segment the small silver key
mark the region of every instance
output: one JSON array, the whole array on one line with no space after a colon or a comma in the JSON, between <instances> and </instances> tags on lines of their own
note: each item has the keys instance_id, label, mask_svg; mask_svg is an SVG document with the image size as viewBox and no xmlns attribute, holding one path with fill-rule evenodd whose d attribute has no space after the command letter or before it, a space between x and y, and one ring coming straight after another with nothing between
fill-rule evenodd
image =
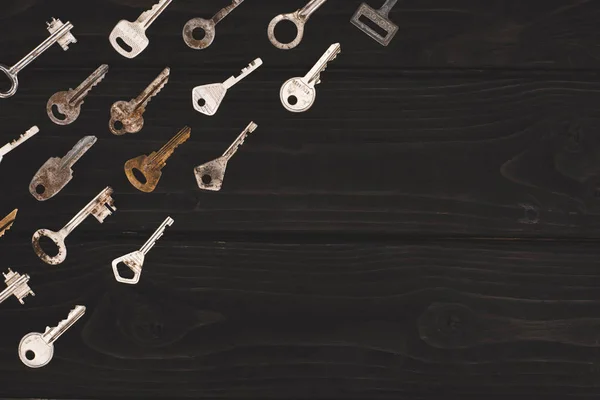
<instances>
[{"instance_id":1,"label":"small silver key","mask_svg":"<svg viewBox=\"0 0 600 400\"><path fill-rule=\"evenodd\" d=\"M392 22L389 18L389 14L392 9L398 0L387 0L379 10L374 9L365 3L362 3L353 16L350 22L353 24L373 39L382 45L385 46L389 45L399 29L397 25ZM380 28L387 34L382 35L360 19L362 18L366 19Z\"/></svg>"},{"instance_id":2,"label":"small silver key","mask_svg":"<svg viewBox=\"0 0 600 400\"><path fill-rule=\"evenodd\" d=\"M3 273L7 287L4 291L0 292L0 304L6 300L11 296L14 295L22 305L24 303L23 299L29 295L35 296L35 293L31 289L28 284L30 277L28 274L21 275L18 273L14 272L9 268L6 274Z\"/></svg>"},{"instance_id":3,"label":"small silver key","mask_svg":"<svg viewBox=\"0 0 600 400\"><path fill-rule=\"evenodd\" d=\"M216 25L242 3L245 0L233 0L231 4L222 9L210 19L208 20L201 18L195 18L188 21L183 28L183 39L188 46L193 49L204 49L210 46L214 40L215 36L215 29ZM194 32L198 30L204 30L204 36L202 40L195 39Z\"/></svg>"},{"instance_id":4,"label":"small silver key","mask_svg":"<svg viewBox=\"0 0 600 400\"><path fill-rule=\"evenodd\" d=\"M84 136L63 158L55 157L48 159L34 176L29 186L30 193L39 201L44 201L53 197L57 194L72 180L73 176L72 166L96 143L97 139L95 136Z\"/></svg>"},{"instance_id":5,"label":"small silver key","mask_svg":"<svg viewBox=\"0 0 600 400\"><path fill-rule=\"evenodd\" d=\"M80 211L60 231L56 232L45 229L41 229L35 232L32 238L32 244L35 252L41 260L50 265L57 265L61 263L66 259L67 251L65 244L65 238L91 214L101 223L110 215L117 210L114 205L114 201L111 196L114 190L110 187L107 187L102 191ZM48 255L41 247L39 241L42 236L46 237L52 240L58 248L58 253L54 256Z\"/></svg>"},{"instance_id":6,"label":"small silver key","mask_svg":"<svg viewBox=\"0 0 600 400\"><path fill-rule=\"evenodd\" d=\"M27 366L31 368L40 368L45 366L52 360L54 352L54 347L53 343L64 333L76 323L79 319L83 317L86 311L86 307L78 304L74 309L70 311L67 318L63 320L55 327L47 327L44 333L33 332L24 336L19 343L18 352L20 360Z\"/></svg>"},{"instance_id":7,"label":"small silver key","mask_svg":"<svg viewBox=\"0 0 600 400\"><path fill-rule=\"evenodd\" d=\"M47 113L50 119L55 123L59 125L67 125L72 123L79 117L82 105L86 97L94 86L95 86L103 80L109 69L109 65L103 64L95 71L81 84L74 90L62 91L54 94L49 100L47 104Z\"/></svg>"},{"instance_id":8,"label":"small silver key","mask_svg":"<svg viewBox=\"0 0 600 400\"><path fill-rule=\"evenodd\" d=\"M268 27L268 37L272 44L276 47L283 50L287 50L297 47L302 40L304 32L304 28L311 15L321 7L327 0L311 0L302 8L292 13L278 15L271 21ZM294 40L289 43L282 43L277 40L275 36L275 26L283 20L291 21L297 27L297 34Z\"/></svg>"},{"instance_id":9,"label":"small silver key","mask_svg":"<svg viewBox=\"0 0 600 400\"><path fill-rule=\"evenodd\" d=\"M170 4L173 0L161 0L149 10L142 13L135 22L124 20L119 21L110 34L109 40L115 50L123 56L130 59L134 58L144 51L150 43L145 32L158 17Z\"/></svg>"},{"instance_id":10,"label":"small silver key","mask_svg":"<svg viewBox=\"0 0 600 400\"><path fill-rule=\"evenodd\" d=\"M228 162L233 156L244 142L247 136L258 128L258 125L253 122L251 122L231 145L223 154L222 156L214 160L199 166L195 168L195 175L199 188L204 190L215 191L221 190Z\"/></svg>"},{"instance_id":11,"label":"small silver key","mask_svg":"<svg viewBox=\"0 0 600 400\"><path fill-rule=\"evenodd\" d=\"M0 162L2 161L3 157L22 144L32 137L39 133L39 129L37 126L33 126L23 134L17 139L5 145L0 148Z\"/></svg>"},{"instance_id":12,"label":"small silver key","mask_svg":"<svg viewBox=\"0 0 600 400\"><path fill-rule=\"evenodd\" d=\"M249 75L262 65L263 61L259 58L257 58L241 71L240 75L236 76L232 76L222 83L211 84L195 87L192 92L192 96L193 106L195 110L206 115L211 116L215 115L229 88L230 88Z\"/></svg>"},{"instance_id":13,"label":"small silver key","mask_svg":"<svg viewBox=\"0 0 600 400\"><path fill-rule=\"evenodd\" d=\"M54 44L57 43L66 51L69 45L78 41L70 32L74 25L69 22L63 24L59 19L54 18L47 24L47 28L50 33L48 38L22 59L10 68L0 64L0 71L4 73L8 77L11 82L11 88L6 92L0 92L0 98L8 98L12 96L17 92L18 86L17 74Z\"/></svg>"},{"instance_id":14,"label":"small silver key","mask_svg":"<svg viewBox=\"0 0 600 400\"><path fill-rule=\"evenodd\" d=\"M158 240L162 237L167 226L171 226L175 221L170 217L167 217L165 220L143 246L137 251L128 254L113 260L112 265L115 278L118 282L126 284L137 284L140 280L142 269L145 259L145 257L154 246ZM118 268L119 263L124 263L135 275L131 278L126 278L120 275Z\"/></svg>"},{"instance_id":15,"label":"small silver key","mask_svg":"<svg viewBox=\"0 0 600 400\"><path fill-rule=\"evenodd\" d=\"M327 67L328 63L335 59L341 51L341 46L338 42L331 45L328 49L308 73L303 78L298 77L290 79L283 84L280 93L280 98L284 106L288 111L295 112L304 112L311 108L316 99L316 91L315 86L320 83L320 75Z\"/></svg>"}]
</instances>

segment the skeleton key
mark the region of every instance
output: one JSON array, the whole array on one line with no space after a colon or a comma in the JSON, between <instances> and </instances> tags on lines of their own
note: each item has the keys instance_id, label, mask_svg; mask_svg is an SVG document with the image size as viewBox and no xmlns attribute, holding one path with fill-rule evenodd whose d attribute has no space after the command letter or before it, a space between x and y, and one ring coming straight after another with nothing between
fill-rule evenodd
<instances>
[{"instance_id":1,"label":"skeleton key","mask_svg":"<svg viewBox=\"0 0 600 400\"><path fill-rule=\"evenodd\" d=\"M23 337L19 344L18 351L20 360L27 366L31 368L37 368L44 367L53 359L54 347L53 343L82 317L83 317L86 311L86 307L78 304L74 309L70 311L67 318L63 320L55 327L47 327L43 334L35 332L29 333Z\"/></svg>"},{"instance_id":2,"label":"skeleton key","mask_svg":"<svg viewBox=\"0 0 600 400\"><path fill-rule=\"evenodd\" d=\"M166 165L167 160L178 146L189 139L191 132L191 128L186 126L179 132L166 144L157 152L154 152L147 156L143 155L130 160L125 163L124 167L126 175L131 184L140 191L148 193L154 191L162 175L161 169ZM135 176L137 171L141 175L139 179Z\"/></svg>"},{"instance_id":3,"label":"skeleton key","mask_svg":"<svg viewBox=\"0 0 600 400\"><path fill-rule=\"evenodd\" d=\"M215 26L230 13L241 4L245 0L233 0L231 4L222 9L209 20L201 18L195 18L188 21L185 25L183 31L183 37L186 44L193 49L204 49L210 46L214 40L215 36ZM205 34L203 39L199 40L194 38L194 31L199 29L203 30Z\"/></svg>"},{"instance_id":4,"label":"skeleton key","mask_svg":"<svg viewBox=\"0 0 600 400\"><path fill-rule=\"evenodd\" d=\"M280 92L280 96L282 103L286 109L292 112L305 112L313 105L316 99L316 91L315 86L320 83L320 75L326 68L329 62L335 59L341 51L341 47L339 43L334 43L328 49L308 73L308 74L301 78L298 77L290 79L283 84Z\"/></svg>"},{"instance_id":5,"label":"skeleton key","mask_svg":"<svg viewBox=\"0 0 600 400\"><path fill-rule=\"evenodd\" d=\"M30 183L29 188L30 193L39 201L44 201L53 197L57 194L72 180L73 176L72 166L96 143L97 139L95 136L85 136L62 158L55 157L48 160L44 164L37 172Z\"/></svg>"},{"instance_id":6,"label":"skeleton key","mask_svg":"<svg viewBox=\"0 0 600 400\"><path fill-rule=\"evenodd\" d=\"M167 217L166 219L143 246L139 250L113 260L112 266L115 278L118 282L126 284L137 284L140 278L145 257L154 246L158 240L162 237L167 226L171 226L175 221L170 217ZM134 274L133 278L127 278L123 277L119 274L118 265L121 262L125 264Z\"/></svg>"},{"instance_id":7,"label":"skeleton key","mask_svg":"<svg viewBox=\"0 0 600 400\"><path fill-rule=\"evenodd\" d=\"M61 263L66 259L67 251L65 244L66 237L86 219L89 215L93 215L101 224L110 215L117 210L114 205L114 201L111 196L113 192L112 187L107 187L102 191L67 223L60 231L56 232L45 229L41 229L35 232L32 238L33 247L35 252L41 260L51 265L57 265ZM41 247L39 241L42 236L46 237L52 240L58 248L58 253L54 256L48 255Z\"/></svg>"},{"instance_id":8,"label":"skeleton key","mask_svg":"<svg viewBox=\"0 0 600 400\"><path fill-rule=\"evenodd\" d=\"M193 106L195 110L206 115L213 116L217 111L227 92L227 90L249 75L262 65L263 63L262 59L257 58L246 67L242 69L241 73L237 77L232 76L222 83L210 84L196 87L193 89L192 96Z\"/></svg>"},{"instance_id":9,"label":"skeleton key","mask_svg":"<svg viewBox=\"0 0 600 400\"><path fill-rule=\"evenodd\" d=\"M230 160L244 142L247 136L258 128L258 125L253 122L251 122L231 145L223 154L222 156L214 160L199 166L195 168L195 174L198 185L200 189L212 191L217 191L221 190L225 174L228 161Z\"/></svg>"},{"instance_id":10,"label":"skeleton key","mask_svg":"<svg viewBox=\"0 0 600 400\"><path fill-rule=\"evenodd\" d=\"M80 85L74 90L62 91L54 94L49 100L47 104L47 113L50 119L55 123L59 125L68 125L75 121L80 115L81 106L91 89L103 80L109 69L109 65L103 64L95 71Z\"/></svg>"},{"instance_id":11,"label":"skeleton key","mask_svg":"<svg viewBox=\"0 0 600 400\"><path fill-rule=\"evenodd\" d=\"M39 133L39 129L37 126L33 126L23 134L17 139L7 144L0 148L0 162L2 161L3 157L22 144L32 137Z\"/></svg>"},{"instance_id":12,"label":"skeleton key","mask_svg":"<svg viewBox=\"0 0 600 400\"><path fill-rule=\"evenodd\" d=\"M4 236L5 233L11 228L15 221L18 210L19 209L14 209L12 212L1 220L0 221L0 237Z\"/></svg>"},{"instance_id":13,"label":"skeleton key","mask_svg":"<svg viewBox=\"0 0 600 400\"><path fill-rule=\"evenodd\" d=\"M389 13L398 0L387 0L379 10L376 10L364 3L362 3L353 16L351 22L357 27L373 39L382 45L385 46L389 45L399 29L397 25L392 22L389 18ZM365 23L359 19L364 18L366 19L386 32L385 36L382 35Z\"/></svg>"},{"instance_id":14,"label":"skeleton key","mask_svg":"<svg viewBox=\"0 0 600 400\"><path fill-rule=\"evenodd\" d=\"M173 0L161 0L149 10L142 13L135 22L124 20L119 21L110 34L109 40L115 50L123 56L130 59L134 58L144 51L149 44L149 41L145 32L150 26L170 4Z\"/></svg>"},{"instance_id":15,"label":"skeleton key","mask_svg":"<svg viewBox=\"0 0 600 400\"><path fill-rule=\"evenodd\" d=\"M321 7L327 0L310 0L304 7L292 13L278 15L271 21L268 27L268 37L272 44L276 47L283 50L287 50L297 47L302 40L304 32L304 28L311 15ZM283 20L291 21L297 27L297 34L295 39L288 43L282 43L277 40L275 36L275 26Z\"/></svg>"},{"instance_id":16,"label":"skeleton key","mask_svg":"<svg viewBox=\"0 0 600 400\"><path fill-rule=\"evenodd\" d=\"M24 303L23 299L29 295L35 296L35 294L28 285L29 279L30 281L30 276L26 274L24 275L14 272L10 268L6 274L3 273L7 287L4 291L0 292L0 304L6 300L11 296L14 295L22 305Z\"/></svg>"},{"instance_id":17,"label":"skeleton key","mask_svg":"<svg viewBox=\"0 0 600 400\"><path fill-rule=\"evenodd\" d=\"M129 101L119 101L113 104L111 108L111 119L109 123L109 129L115 135L122 135L126 133L137 133L143 128L144 124L143 114L147 105L155 95L156 96L169 81L170 72L170 68L165 68L153 82L136 98Z\"/></svg>"}]
</instances>

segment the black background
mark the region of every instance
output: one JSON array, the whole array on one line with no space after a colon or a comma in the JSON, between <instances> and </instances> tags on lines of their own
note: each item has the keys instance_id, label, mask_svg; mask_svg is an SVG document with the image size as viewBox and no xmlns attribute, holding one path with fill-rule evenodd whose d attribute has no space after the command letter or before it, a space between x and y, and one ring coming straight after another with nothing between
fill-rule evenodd
<instances>
[{"instance_id":1,"label":"black background","mask_svg":"<svg viewBox=\"0 0 600 400\"><path fill-rule=\"evenodd\" d=\"M133 61L117 55L107 40L112 27L121 19L133 20L152 5L152 0L4 0L0 9L0 62L12 65L48 36L44 23L54 17L73 22L77 42L66 53L55 45L20 73L20 88L14 97L1 101L0 143L8 143L36 123L42 132L10 154L0 164L0 215L20 208L14 227L0 241L1 267L29 274L35 295L21 307L13 297L0 305L0 397L414 398L469 398L592 397L599 394L600 302L597 240L600 236L599 120L600 2L581 0L408 0L399 2L390 16L401 30L387 49L376 43L348 22L361 1L329 1L310 18L301 46L288 52L275 49L267 39L266 28L273 16L304 6L305 0L248 0L219 24L214 44L204 51L189 50L180 36L184 23L194 17L209 17L228 3L224 0L176 0L149 29L150 46ZM31 235L39 228L58 230L106 185L113 186L117 212L102 224L89 217L67 240L68 258L61 266L46 266L31 249ZM48 157L63 156L82 136L97 135L98 143L75 165L75 178L57 197L38 203L28 192L29 181ZM117 137L108 132L109 108L114 101L134 98L166 65L172 69L170 83L147 107L145 128L139 134ZM58 323L76 303L87 305L87 315L56 342L54 360L40 371L27 368L18 359L17 346L22 335ZM290 77L303 75L333 42L341 42L342 52L323 74L316 103L307 113L293 114L283 110L278 89ZM149 195L130 186L122 169L128 159L157 150L186 124L192 127L191 140L179 147L169 160L157 189ZM52 124L46 115L45 104L53 93L76 86L103 62L111 68L105 80L90 93L75 124L63 127ZM197 189L192 167L218 157L251 120L260 126L229 164L222 192L208 194ZM192 87L225 80L259 56L265 65L230 90L216 117L197 114L190 105ZM148 256L138 286L119 285L112 276L111 260L137 249L169 214L176 221Z\"/></svg>"}]
</instances>

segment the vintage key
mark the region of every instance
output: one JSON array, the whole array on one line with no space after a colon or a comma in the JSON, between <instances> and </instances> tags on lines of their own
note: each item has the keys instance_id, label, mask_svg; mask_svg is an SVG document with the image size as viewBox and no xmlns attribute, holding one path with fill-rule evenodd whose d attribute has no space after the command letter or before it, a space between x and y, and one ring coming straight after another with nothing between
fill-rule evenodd
<instances>
[{"instance_id":1,"label":"vintage key","mask_svg":"<svg viewBox=\"0 0 600 400\"><path fill-rule=\"evenodd\" d=\"M122 135L126 133L137 133L143 128L144 124L143 114L148 104L154 96L156 96L169 81L170 72L170 68L165 68L153 82L136 98L129 101L119 101L113 104L111 108L111 118L109 124L110 131L115 135Z\"/></svg>"},{"instance_id":2,"label":"vintage key","mask_svg":"<svg viewBox=\"0 0 600 400\"><path fill-rule=\"evenodd\" d=\"M19 209L14 209L13 211L1 220L0 221L0 237L4 236L5 233L11 228L15 221L18 210Z\"/></svg>"},{"instance_id":3,"label":"vintage key","mask_svg":"<svg viewBox=\"0 0 600 400\"><path fill-rule=\"evenodd\" d=\"M103 64L95 71L82 83L74 90L62 91L54 94L49 100L47 104L47 113L50 119L55 123L59 125L68 125L75 121L80 116L81 106L91 89L103 80L109 69L109 65Z\"/></svg>"},{"instance_id":4,"label":"vintage key","mask_svg":"<svg viewBox=\"0 0 600 400\"><path fill-rule=\"evenodd\" d=\"M334 43L328 49L308 73L308 74L301 78L298 77L290 79L283 84L280 92L280 96L282 103L286 109L292 112L305 112L313 105L316 99L316 91L315 86L320 83L320 75L326 68L329 62L335 59L341 51L341 47L339 43Z\"/></svg>"},{"instance_id":5,"label":"vintage key","mask_svg":"<svg viewBox=\"0 0 600 400\"><path fill-rule=\"evenodd\" d=\"M143 246L139 250L113 260L112 265L115 278L118 282L126 284L136 284L139 282L145 257L154 246L158 240L162 237L167 226L171 226L175 221L170 217L167 217L165 220ZM122 261L134 274L133 278L126 278L121 276L118 269L118 266Z\"/></svg>"},{"instance_id":6,"label":"vintage key","mask_svg":"<svg viewBox=\"0 0 600 400\"><path fill-rule=\"evenodd\" d=\"M353 24L377 42L384 46L389 45L399 29L397 25L392 22L389 18L389 13L398 0L387 0L379 10L376 10L364 3L362 3L353 16L351 20L352 24ZM379 27L382 32L386 32L385 36L382 35L367 24L361 21L361 17L367 19L373 24Z\"/></svg>"},{"instance_id":7,"label":"vintage key","mask_svg":"<svg viewBox=\"0 0 600 400\"><path fill-rule=\"evenodd\" d=\"M204 49L210 46L214 40L215 36L215 26L230 13L241 4L245 0L233 0L231 4L222 9L209 20L201 18L195 18L188 21L183 28L183 39L188 46L193 49ZM203 30L205 34L202 40L195 39L194 34L195 30Z\"/></svg>"},{"instance_id":8,"label":"vintage key","mask_svg":"<svg viewBox=\"0 0 600 400\"><path fill-rule=\"evenodd\" d=\"M31 368L37 368L44 367L53 359L54 347L53 343L82 317L83 317L86 311L86 306L78 305L70 311L67 318L63 320L55 327L47 327L44 333L33 332L26 335L22 338L19 344L18 351L20 360L27 366Z\"/></svg>"},{"instance_id":9,"label":"vintage key","mask_svg":"<svg viewBox=\"0 0 600 400\"><path fill-rule=\"evenodd\" d=\"M97 139L95 136L84 136L63 158L55 157L48 159L34 176L29 186L30 193L39 201L44 201L53 197L61 191L73 178L73 173L72 166L96 143Z\"/></svg>"},{"instance_id":10,"label":"vintage key","mask_svg":"<svg viewBox=\"0 0 600 400\"><path fill-rule=\"evenodd\" d=\"M296 47L302 40L304 32L304 28L311 15L321 7L327 0L310 0L304 7L292 13L278 15L271 21L268 27L268 37L272 44L276 47L283 50L288 50ZM289 43L282 43L277 40L275 36L275 28L277 24L284 20L290 21L297 27L297 34L294 40Z\"/></svg>"},{"instance_id":11,"label":"vintage key","mask_svg":"<svg viewBox=\"0 0 600 400\"><path fill-rule=\"evenodd\" d=\"M145 32L150 26L170 4L173 0L161 0L149 10L142 13L135 22L124 20L119 21L110 34L109 40L115 50L123 56L130 59L134 58L144 51L149 44L149 41Z\"/></svg>"},{"instance_id":12,"label":"vintage key","mask_svg":"<svg viewBox=\"0 0 600 400\"><path fill-rule=\"evenodd\" d=\"M227 92L227 90L249 75L262 65L263 63L262 59L258 58L251 62L248 66L242 69L241 73L237 77L232 76L222 83L210 84L196 87L193 89L192 96L193 106L195 110L206 115L213 116L217 111Z\"/></svg>"},{"instance_id":13,"label":"vintage key","mask_svg":"<svg viewBox=\"0 0 600 400\"><path fill-rule=\"evenodd\" d=\"M0 162L2 161L3 157L22 144L32 137L39 133L39 129L37 126L33 126L23 134L17 139L5 145L0 148Z\"/></svg>"},{"instance_id":14,"label":"vintage key","mask_svg":"<svg viewBox=\"0 0 600 400\"><path fill-rule=\"evenodd\" d=\"M28 274L21 275L18 273L14 272L9 268L7 273L3 274L7 288L0 293L0 304L6 300L11 296L14 295L22 305L24 303L23 299L29 295L35 296L35 293L31 289L28 284L30 277Z\"/></svg>"},{"instance_id":15,"label":"vintage key","mask_svg":"<svg viewBox=\"0 0 600 400\"><path fill-rule=\"evenodd\" d=\"M251 122L231 145L223 154L222 156L214 160L199 166L195 168L195 175L199 188L204 190L215 191L221 190L225 174L228 161L230 160L244 142L247 136L258 128L258 125L253 122Z\"/></svg>"},{"instance_id":16,"label":"vintage key","mask_svg":"<svg viewBox=\"0 0 600 400\"><path fill-rule=\"evenodd\" d=\"M65 240L69 234L85 220L91 214L101 223L116 210L112 196L113 190L111 187L107 187L102 191L69 221L60 231L56 232L45 229L41 229L35 232L32 238L33 247L35 252L41 260L51 265L57 265L61 263L66 259L67 251L65 244ZM46 237L52 240L58 248L58 253L54 256L48 255L42 248L39 243L42 236Z\"/></svg>"},{"instance_id":17,"label":"vintage key","mask_svg":"<svg viewBox=\"0 0 600 400\"><path fill-rule=\"evenodd\" d=\"M6 92L0 92L0 98L8 98L14 95L18 88L18 73L54 44L57 43L62 47L64 51L68 50L70 44L78 42L70 32L73 26L70 22L63 23L58 19L53 18L47 25L47 30L51 33L48 38L22 59L10 68L0 64L0 70L8 77L11 82L11 88Z\"/></svg>"},{"instance_id":18,"label":"vintage key","mask_svg":"<svg viewBox=\"0 0 600 400\"><path fill-rule=\"evenodd\" d=\"M191 128L186 126L179 132L166 144L157 152L154 152L147 156L143 155L130 160L125 163L124 168L127 178L134 187L141 191L148 193L154 191L162 175L161 171L166 164L167 160L178 146L189 139L191 132ZM136 175L136 172L140 174L139 179Z\"/></svg>"}]
</instances>

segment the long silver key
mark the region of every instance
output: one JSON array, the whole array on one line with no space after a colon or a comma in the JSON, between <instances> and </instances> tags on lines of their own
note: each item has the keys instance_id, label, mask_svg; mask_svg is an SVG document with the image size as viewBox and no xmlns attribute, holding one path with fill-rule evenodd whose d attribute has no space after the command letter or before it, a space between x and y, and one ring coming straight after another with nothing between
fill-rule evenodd
<instances>
[{"instance_id":1,"label":"long silver key","mask_svg":"<svg viewBox=\"0 0 600 400\"><path fill-rule=\"evenodd\" d=\"M233 86L260 67L263 63L262 59L257 58L241 71L240 75L236 76L232 76L222 83L211 84L195 87L192 92L192 98L193 106L195 110L206 115L213 116L217 111L229 88Z\"/></svg>"},{"instance_id":2,"label":"long silver key","mask_svg":"<svg viewBox=\"0 0 600 400\"><path fill-rule=\"evenodd\" d=\"M233 0L231 4L225 7L215 14L212 18L208 20L201 18L195 18L188 21L183 28L183 39L188 46L193 49L204 49L210 46L214 40L215 36L215 28L217 24L236 8L245 0ZM199 30L204 30L204 37L200 40L195 38L194 32Z\"/></svg>"},{"instance_id":3,"label":"long silver key","mask_svg":"<svg viewBox=\"0 0 600 400\"><path fill-rule=\"evenodd\" d=\"M173 0L161 0L149 10L142 13L135 22L124 20L119 21L110 34L109 40L115 50L123 56L130 59L134 58L144 51L150 43L145 32L158 17L170 4Z\"/></svg>"},{"instance_id":4,"label":"long silver key","mask_svg":"<svg viewBox=\"0 0 600 400\"><path fill-rule=\"evenodd\" d=\"M44 201L53 197L57 194L72 180L73 176L72 166L96 143L97 139L95 136L84 136L63 158L55 157L48 159L34 176L29 186L30 193L39 201Z\"/></svg>"},{"instance_id":5,"label":"long silver key","mask_svg":"<svg viewBox=\"0 0 600 400\"><path fill-rule=\"evenodd\" d=\"M302 8L292 13L278 15L271 21L268 27L268 35L269 39L274 46L280 49L285 50L291 49L297 46L302 40L304 32L304 28L311 15L321 7L327 0L311 0ZM294 40L288 43L283 43L277 40L275 36L275 26L283 20L291 21L297 27L297 34Z\"/></svg>"},{"instance_id":6,"label":"long silver key","mask_svg":"<svg viewBox=\"0 0 600 400\"><path fill-rule=\"evenodd\" d=\"M112 265L115 278L118 282L126 284L137 284L140 280L142 269L145 259L145 257L148 253L155 245L158 240L162 237L167 226L171 226L175 221L170 217L167 217L165 220L143 246L137 251L128 254L113 260ZM120 275L118 267L119 263L124 263L134 274L132 278L126 278Z\"/></svg>"},{"instance_id":7,"label":"long silver key","mask_svg":"<svg viewBox=\"0 0 600 400\"><path fill-rule=\"evenodd\" d=\"M0 162L2 161L3 157L22 144L32 137L39 133L39 129L37 126L33 126L23 134L17 139L5 145L0 148Z\"/></svg>"},{"instance_id":8,"label":"long silver key","mask_svg":"<svg viewBox=\"0 0 600 400\"><path fill-rule=\"evenodd\" d=\"M52 360L54 352L54 347L53 343L63 334L76 323L79 319L83 317L86 311L86 306L78 305L70 311L67 318L59 322L58 326L52 327L47 327L44 333L33 332L24 336L19 343L18 352L20 360L27 366L31 368L37 368L44 367Z\"/></svg>"},{"instance_id":9,"label":"long silver key","mask_svg":"<svg viewBox=\"0 0 600 400\"><path fill-rule=\"evenodd\" d=\"M280 98L284 106L288 111L295 112L305 112L313 105L316 99L316 91L315 86L320 83L320 75L327 67L328 63L335 59L341 51L341 46L338 42L331 45L328 49L308 73L303 77L291 78L283 84L280 93Z\"/></svg>"},{"instance_id":10,"label":"long silver key","mask_svg":"<svg viewBox=\"0 0 600 400\"><path fill-rule=\"evenodd\" d=\"M389 45L399 29L397 25L392 22L389 18L389 14L392 9L398 0L387 0L379 10L374 9L365 3L362 3L353 16L350 22L353 24L373 39L382 45L385 46ZM380 28L382 32L386 32L385 36L381 34L360 19L362 18L367 19Z\"/></svg>"},{"instance_id":11,"label":"long silver key","mask_svg":"<svg viewBox=\"0 0 600 400\"><path fill-rule=\"evenodd\" d=\"M103 64L95 71L82 83L74 90L62 91L54 94L49 100L47 104L47 113L50 119L55 123L59 125L67 125L72 123L79 117L82 105L86 97L94 86L95 86L103 80L109 69L109 65Z\"/></svg>"},{"instance_id":12,"label":"long silver key","mask_svg":"<svg viewBox=\"0 0 600 400\"><path fill-rule=\"evenodd\" d=\"M6 300L11 296L14 295L22 305L24 303L23 299L29 295L35 296L35 293L31 289L28 284L30 276L26 274L22 275L9 269L7 273L3 274L7 287L4 291L0 292L0 304Z\"/></svg>"},{"instance_id":13,"label":"long silver key","mask_svg":"<svg viewBox=\"0 0 600 400\"><path fill-rule=\"evenodd\" d=\"M107 187L102 191L69 221L60 231L56 232L45 229L41 229L35 232L32 238L32 244L35 252L41 260L50 265L57 265L61 263L66 259L67 251L65 244L65 238L91 214L101 223L116 210L112 196L113 190L111 187ZM39 241L42 236L46 237L52 240L58 248L58 253L54 256L48 255L41 247Z\"/></svg>"},{"instance_id":14,"label":"long silver key","mask_svg":"<svg viewBox=\"0 0 600 400\"><path fill-rule=\"evenodd\" d=\"M59 19L54 18L47 24L47 28L50 33L48 38L22 59L10 68L0 64L0 70L8 77L11 82L11 88L6 92L0 92L0 98L8 98L12 96L17 92L18 86L18 73L54 44L57 43L66 51L69 45L78 41L70 32L74 25L69 22L63 24Z\"/></svg>"},{"instance_id":15,"label":"long silver key","mask_svg":"<svg viewBox=\"0 0 600 400\"><path fill-rule=\"evenodd\" d=\"M222 156L214 160L199 166L195 168L195 175L199 188L204 190L215 191L221 190L228 162L233 156L244 142L247 136L258 128L258 124L251 122L231 145L223 154Z\"/></svg>"}]
</instances>

